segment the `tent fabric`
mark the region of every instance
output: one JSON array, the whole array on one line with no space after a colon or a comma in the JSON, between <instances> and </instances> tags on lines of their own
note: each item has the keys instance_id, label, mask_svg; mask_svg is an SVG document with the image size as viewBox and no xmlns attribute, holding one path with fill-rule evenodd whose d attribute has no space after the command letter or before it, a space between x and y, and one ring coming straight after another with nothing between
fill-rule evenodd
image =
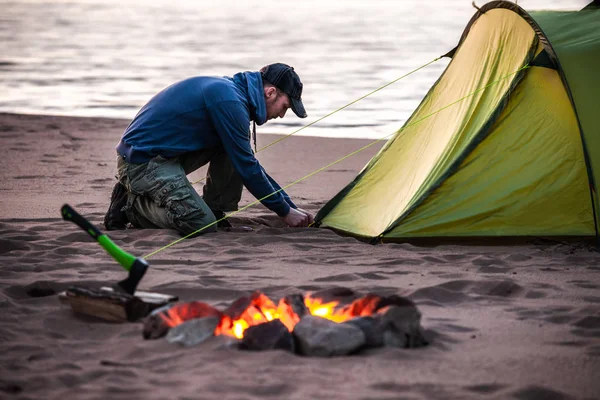
<instances>
[{"instance_id":1,"label":"tent fabric","mask_svg":"<svg viewBox=\"0 0 600 400\"><path fill-rule=\"evenodd\" d=\"M600 8L591 8L576 12L556 12L548 11L532 12L531 14L550 42L560 66L559 70L563 73L563 81L573 104L579 121L584 149L589 165L588 172L595 208L596 226L600 232L600 207L597 194L600 184L600 103L599 99L600 87Z\"/></svg>"},{"instance_id":2,"label":"tent fabric","mask_svg":"<svg viewBox=\"0 0 600 400\"><path fill-rule=\"evenodd\" d=\"M544 68L533 68L512 94L508 104L491 130L491 134L475 148L461 164L456 172L428 197L422 205L385 236L390 237L444 235L472 236L474 231L479 236L509 236L519 231L520 235L594 235L594 226L585 163L576 119L559 77L555 71ZM522 105L537 101L535 114ZM566 218L562 210L573 210Z\"/></svg>"},{"instance_id":3,"label":"tent fabric","mask_svg":"<svg viewBox=\"0 0 600 400\"><path fill-rule=\"evenodd\" d=\"M599 104L590 100L595 86L584 82L594 78L593 68L583 76L580 62L597 63L599 33L591 28L596 25L598 12L552 13L526 13L512 2L490 2L470 21L448 67L407 122L368 164L354 180L319 211L316 218L318 224L360 237L397 239L408 237L462 236L593 235L596 231L593 195L600 172L596 157L600 151L600 127L593 125L593 115ZM557 70L539 66L522 69L543 52L548 52ZM566 33L566 26L575 21L588 27L577 29L578 34Z\"/></svg>"}]
</instances>

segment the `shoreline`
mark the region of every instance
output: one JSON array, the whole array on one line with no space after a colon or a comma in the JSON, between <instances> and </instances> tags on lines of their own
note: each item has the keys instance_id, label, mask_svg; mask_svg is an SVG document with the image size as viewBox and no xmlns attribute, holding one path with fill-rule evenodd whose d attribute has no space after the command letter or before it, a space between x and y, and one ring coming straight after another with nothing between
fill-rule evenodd
<instances>
[{"instance_id":1,"label":"shoreline","mask_svg":"<svg viewBox=\"0 0 600 400\"><path fill-rule=\"evenodd\" d=\"M277 136L286 136L292 134L301 137L307 137L333 139L340 139L376 141L385 141L391 137L396 131L402 127L405 121L399 121L395 123L393 128L389 123L390 128L379 134L373 132L376 130L370 126L364 130L365 134L357 134L349 136L337 136L334 134L323 134L323 131L331 131L344 130L344 127L334 128L325 128L318 123L312 126L303 129L303 127L311 124L312 114L307 122L296 120L296 123L286 124L286 127L277 132L273 132L270 124L263 124L263 126L257 126L258 133L263 134ZM7 115L33 117L64 118L123 121L125 128L135 115L135 113L129 118L98 116L95 115L89 116L49 113L6 111L0 111L0 115ZM353 125L349 128L355 130L357 126ZM321 133L314 133L314 130L318 131L321 130ZM288 130L288 133L282 133L283 130ZM296 134L295 132L301 129L303 130Z\"/></svg>"}]
</instances>

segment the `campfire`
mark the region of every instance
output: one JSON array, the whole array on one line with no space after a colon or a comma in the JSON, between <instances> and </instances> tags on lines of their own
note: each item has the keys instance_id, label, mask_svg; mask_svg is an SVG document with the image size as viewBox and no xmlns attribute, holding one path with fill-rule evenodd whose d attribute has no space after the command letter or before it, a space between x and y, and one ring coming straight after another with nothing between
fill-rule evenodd
<instances>
[{"instance_id":1,"label":"campfire","mask_svg":"<svg viewBox=\"0 0 600 400\"><path fill-rule=\"evenodd\" d=\"M239 298L223 311L203 302L192 302L177 304L165 309L158 309L145 319L144 337L148 339L167 336L167 340L185 345L195 345L213 336L226 336L231 338L236 347L252 350L283 349L301 354L327 356L349 354L366 347L418 347L426 344L420 324L421 314L411 300L398 296L381 296L374 294L360 295L347 288L333 288L316 292L290 295L280 299L277 303L261 292L254 292L250 296Z\"/></svg>"}]
</instances>

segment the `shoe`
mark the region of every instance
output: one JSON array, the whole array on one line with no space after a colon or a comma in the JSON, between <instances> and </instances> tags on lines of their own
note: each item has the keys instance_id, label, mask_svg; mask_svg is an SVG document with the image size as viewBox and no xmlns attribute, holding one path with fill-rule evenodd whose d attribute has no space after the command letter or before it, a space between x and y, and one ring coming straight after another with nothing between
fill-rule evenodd
<instances>
[{"instance_id":1,"label":"shoe","mask_svg":"<svg viewBox=\"0 0 600 400\"><path fill-rule=\"evenodd\" d=\"M211 208L211 210L215 216L216 220L218 221L217 224L217 228L231 228L233 227L231 223L230 223L228 219L223 219L226 215L223 211L217 210L212 210Z\"/></svg>"},{"instance_id":2,"label":"shoe","mask_svg":"<svg viewBox=\"0 0 600 400\"><path fill-rule=\"evenodd\" d=\"M114 187L112 192L110 205L104 219L104 223L106 230L122 230L126 228L128 221L126 214L122 209L127 205L127 195L128 193L124 185L119 182L117 182Z\"/></svg>"}]
</instances>

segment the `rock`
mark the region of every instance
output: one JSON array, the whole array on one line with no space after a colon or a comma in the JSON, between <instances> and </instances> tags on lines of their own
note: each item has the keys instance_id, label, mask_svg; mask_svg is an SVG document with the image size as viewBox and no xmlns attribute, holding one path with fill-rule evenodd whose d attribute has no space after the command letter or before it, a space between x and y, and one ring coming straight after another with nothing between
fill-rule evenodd
<instances>
[{"instance_id":1,"label":"rock","mask_svg":"<svg viewBox=\"0 0 600 400\"><path fill-rule=\"evenodd\" d=\"M424 346L428 344L423 335L423 330L420 324L421 314L413 303L405 306L399 306L393 305L385 307L377 311L378 328L382 333L384 346L406 348L411 348Z\"/></svg>"},{"instance_id":2,"label":"rock","mask_svg":"<svg viewBox=\"0 0 600 400\"><path fill-rule=\"evenodd\" d=\"M202 344L203 351L216 350L239 350L241 345L241 341L235 337L227 335L219 335L208 339Z\"/></svg>"},{"instance_id":3,"label":"rock","mask_svg":"<svg viewBox=\"0 0 600 400\"><path fill-rule=\"evenodd\" d=\"M269 350L280 349L294 352L294 338L287 328L281 321L276 319L272 321L252 326L248 328L244 331L244 336L241 342L241 348L249 350Z\"/></svg>"},{"instance_id":4,"label":"rock","mask_svg":"<svg viewBox=\"0 0 600 400\"><path fill-rule=\"evenodd\" d=\"M159 313L152 315L148 316L144 321L143 326L143 335L144 339L157 339L166 335L170 328L161 317Z\"/></svg>"},{"instance_id":5,"label":"rock","mask_svg":"<svg viewBox=\"0 0 600 400\"><path fill-rule=\"evenodd\" d=\"M388 296L382 297L381 298L376 307L376 311L387 306L407 307L416 308L416 306L414 302L408 298L395 295Z\"/></svg>"},{"instance_id":6,"label":"rock","mask_svg":"<svg viewBox=\"0 0 600 400\"><path fill-rule=\"evenodd\" d=\"M364 347L382 347L384 343L383 331L379 325L379 318L374 318L370 316L360 317L354 318L343 323L358 327L362 331L365 336L366 342Z\"/></svg>"},{"instance_id":7,"label":"rock","mask_svg":"<svg viewBox=\"0 0 600 400\"><path fill-rule=\"evenodd\" d=\"M416 306L411 300L397 296L392 296L381 299L380 304L385 304L372 316L360 317L354 318L344 323L359 327L365 335L366 341L365 347L379 347L383 346L392 347L407 348L420 347L428 344L423 335L423 330L420 324L421 315Z\"/></svg>"},{"instance_id":8,"label":"rock","mask_svg":"<svg viewBox=\"0 0 600 400\"><path fill-rule=\"evenodd\" d=\"M354 353L366 343L366 339L361 329L351 324L339 324L326 319L309 315L301 319L294 329L293 334L296 340L297 352L302 355L326 357L344 355Z\"/></svg>"},{"instance_id":9,"label":"rock","mask_svg":"<svg viewBox=\"0 0 600 400\"><path fill-rule=\"evenodd\" d=\"M208 317L189 320L170 329L166 336L166 340L170 343L176 343L186 347L193 346L203 342L214 335L214 332L221 318L214 317Z\"/></svg>"}]
</instances>

